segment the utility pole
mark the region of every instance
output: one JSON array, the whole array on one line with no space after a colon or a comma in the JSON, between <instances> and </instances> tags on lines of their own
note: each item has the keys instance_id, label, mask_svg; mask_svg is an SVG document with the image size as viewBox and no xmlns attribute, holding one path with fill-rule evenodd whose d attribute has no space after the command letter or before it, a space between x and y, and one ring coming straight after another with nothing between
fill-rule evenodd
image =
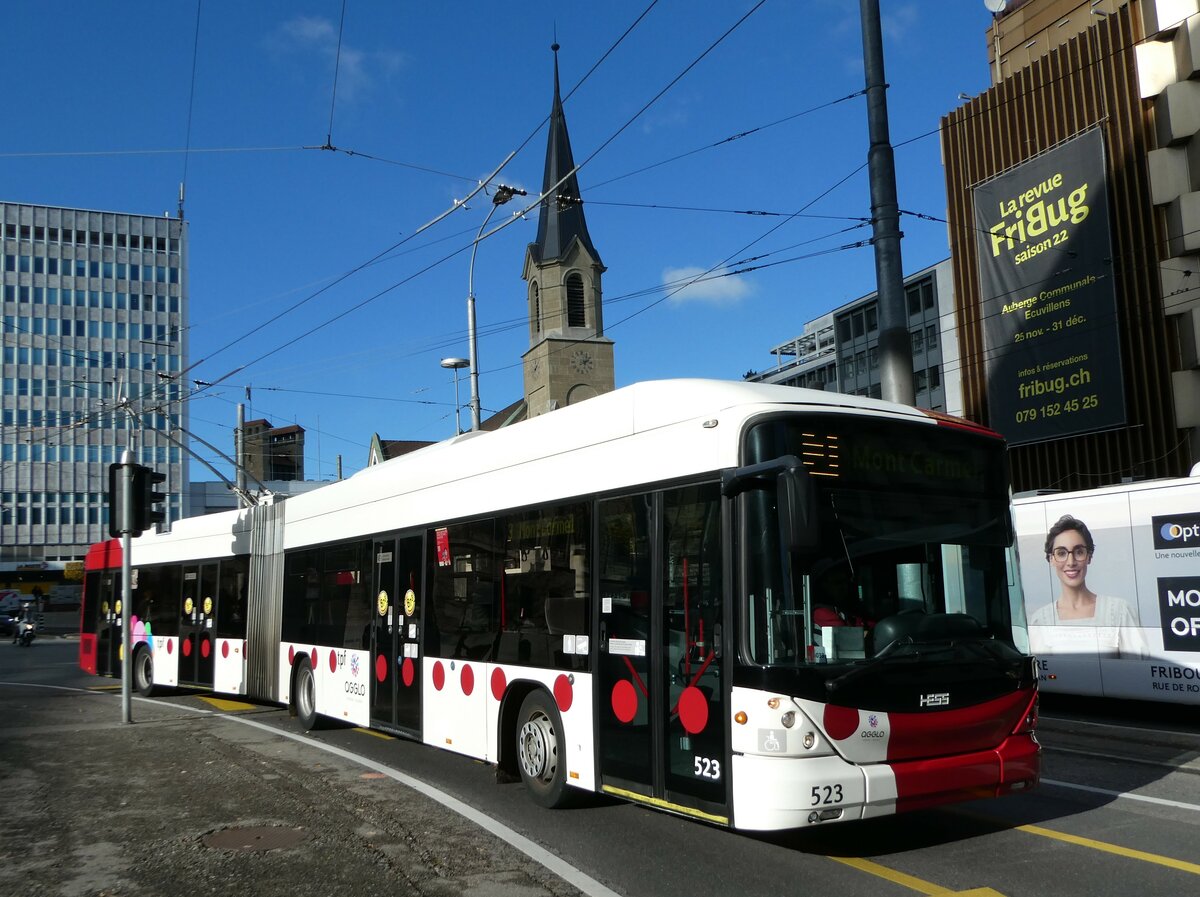
<instances>
[{"instance_id":1,"label":"utility pole","mask_svg":"<svg viewBox=\"0 0 1200 897\"><path fill-rule=\"evenodd\" d=\"M880 335L879 348L882 398L911 406L915 401L911 351L900 244L899 213L896 188L894 157L890 143L879 0L860 0L860 7L870 145L868 160Z\"/></svg>"},{"instance_id":2,"label":"utility pole","mask_svg":"<svg viewBox=\"0 0 1200 897\"><path fill-rule=\"evenodd\" d=\"M121 608L121 664L122 676L121 691L122 723L132 723L131 706L131 640L130 636L132 595L131 580L131 535L133 527L134 499L133 479L134 449L128 448L123 451L120 473L121 509L120 525L122 542Z\"/></svg>"}]
</instances>

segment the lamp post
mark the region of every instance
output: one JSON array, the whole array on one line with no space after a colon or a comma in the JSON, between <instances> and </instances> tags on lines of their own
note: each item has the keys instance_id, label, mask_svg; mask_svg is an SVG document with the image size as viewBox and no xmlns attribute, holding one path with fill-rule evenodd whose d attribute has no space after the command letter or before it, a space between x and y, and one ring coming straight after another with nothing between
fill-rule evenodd
<instances>
[{"instance_id":1,"label":"lamp post","mask_svg":"<svg viewBox=\"0 0 1200 897\"><path fill-rule=\"evenodd\" d=\"M463 368L468 366L470 362L466 359L455 357L449 357L441 360L440 364L443 368L452 369L454 373L455 417L455 423L456 435L461 435L460 416L459 385L458 371Z\"/></svg>"},{"instance_id":2,"label":"lamp post","mask_svg":"<svg viewBox=\"0 0 1200 897\"><path fill-rule=\"evenodd\" d=\"M473 287L473 271L478 244L488 223L498 207L518 195L526 195L526 191L500 184L492 197L492 207L485 218L473 243L469 269L468 288L468 331L469 347L471 426L472 432L481 428L481 417L478 380L475 298Z\"/></svg>"}]
</instances>

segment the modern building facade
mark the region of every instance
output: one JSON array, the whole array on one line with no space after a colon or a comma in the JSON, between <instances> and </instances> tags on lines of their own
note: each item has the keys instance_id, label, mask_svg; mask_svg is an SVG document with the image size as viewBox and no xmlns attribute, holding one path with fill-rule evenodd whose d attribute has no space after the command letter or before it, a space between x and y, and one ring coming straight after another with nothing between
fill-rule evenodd
<instances>
[{"instance_id":1,"label":"modern building facade","mask_svg":"<svg viewBox=\"0 0 1200 897\"><path fill-rule=\"evenodd\" d=\"M188 466L186 451L187 410L177 380L187 361L187 230L185 221L172 218L0 202L3 309L2 395L0 405L0 559L64 562L82 558L89 544L107 537L107 465L121 461L124 450L132 448L134 460L165 474L166 514L168 522L185 515Z\"/></svg>"},{"instance_id":2,"label":"modern building facade","mask_svg":"<svg viewBox=\"0 0 1200 897\"><path fill-rule=\"evenodd\" d=\"M821 389L878 398L882 395L878 353L879 337L878 294L870 293L807 323L803 334L771 349L778 362L774 368L746 374L746 380ZM913 361L916 405L953 414L963 413L957 336L955 331L952 267L948 259L905 278L905 297Z\"/></svg>"},{"instance_id":3,"label":"modern building facade","mask_svg":"<svg viewBox=\"0 0 1200 897\"><path fill-rule=\"evenodd\" d=\"M1186 475L1200 456L1200 282L1200 155L1200 5L1196 0L1012 0L995 16L988 37L994 86L942 119L941 130L966 415L1008 436L1016 489L1078 489L1147 478ZM1082 231L1103 219L1103 230L1086 237Z\"/></svg>"}]
</instances>

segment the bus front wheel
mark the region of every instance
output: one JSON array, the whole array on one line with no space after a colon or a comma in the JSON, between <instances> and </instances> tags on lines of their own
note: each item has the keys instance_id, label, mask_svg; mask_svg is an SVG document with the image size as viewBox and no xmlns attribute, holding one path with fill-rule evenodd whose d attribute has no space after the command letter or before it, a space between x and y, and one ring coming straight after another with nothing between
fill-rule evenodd
<instances>
[{"instance_id":1,"label":"bus front wheel","mask_svg":"<svg viewBox=\"0 0 1200 897\"><path fill-rule=\"evenodd\" d=\"M516 752L522 780L532 799L540 805L551 808L568 805L570 796L566 781L566 759L561 720L557 707L545 692L535 691L528 695L521 705L516 734Z\"/></svg>"},{"instance_id":2,"label":"bus front wheel","mask_svg":"<svg viewBox=\"0 0 1200 897\"><path fill-rule=\"evenodd\" d=\"M308 660L302 660L296 670L293 694L293 702L297 718L304 731L311 731L317 727L318 715L315 708L316 700L315 676Z\"/></svg>"}]
</instances>

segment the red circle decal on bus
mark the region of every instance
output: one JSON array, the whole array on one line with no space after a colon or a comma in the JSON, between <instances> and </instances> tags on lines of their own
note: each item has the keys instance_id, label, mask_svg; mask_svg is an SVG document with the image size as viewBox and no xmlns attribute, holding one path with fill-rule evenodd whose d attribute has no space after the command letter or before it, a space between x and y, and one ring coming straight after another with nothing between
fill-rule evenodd
<instances>
[{"instance_id":1,"label":"red circle decal on bus","mask_svg":"<svg viewBox=\"0 0 1200 897\"><path fill-rule=\"evenodd\" d=\"M387 679L388 661L385 655L380 654L377 657L375 666L377 681L382 683Z\"/></svg>"},{"instance_id":2,"label":"red circle decal on bus","mask_svg":"<svg viewBox=\"0 0 1200 897\"><path fill-rule=\"evenodd\" d=\"M460 685L464 694L468 696L472 694L474 686L474 675L473 670L468 664L464 664L460 673Z\"/></svg>"},{"instance_id":3,"label":"red circle decal on bus","mask_svg":"<svg viewBox=\"0 0 1200 897\"><path fill-rule=\"evenodd\" d=\"M311 668L314 674L319 665L317 649L314 647L310 649L309 655Z\"/></svg>"},{"instance_id":4,"label":"red circle decal on bus","mask_svg":"<svg viewBox=\"0 0 1200 897\"><path fill-rule=\"evenodd\" d=\"M331 648L329 655L329 664L330 672L332 673L336 672L337 666L337 656L335 651Z\"/></svg>"},{"instance_id":5,"label":"red circle decal on bus","mask_svg":"<svg viewBox=\"0 0 1200 897\"><path fill-rule=\"evenodd\" d=\"M200 641L200 651L201 657L207 659L211 653L211 643L209 638L205 637Z\"/></svg>"},{"instance_id":6,"label":"red circle decal on bus","mask_svg":"<svg viewBox=\"0 0 1200 897\"><path fill-rule=\"evenodd\" d=\"M830 704L825 706L823 714L823 720L826 731L830 738L841 741L851 736L859 729L859 713L857 709Z\"/></svg>"},{"instance_id":7,"label":"red circle decal on bus","mask_svg":"<svg viewBox=\"0 0 1200 897\"><path fill-rule=\"evenodd\" d=\"M415 676L415 670L413 662L411 658L404 658L402 665L402 681L406 687L410 687L413 683ZM434 675L436 681L438 670L435 667ZM440 685L437 687L440 689Z\"/></svg>"},{"instance_id":8,"label":"red circle decal on bus","mask_svg":"<svg viewBox=\"0 0 1200 897\"><path fill-rule=\"evenodd\" d=\"M190 657L192 650L192 636L190 635L182 640L182 653L184 657Z\"/></svg>"},{"instance_id":9,"label":"red circle decal on bus","mask_svg":"<svg viewBox=\"0 0 1200 897\"><path fill-rule=\"evenodd\" d=\"M611 703L613 711L618 720L623 723L631 723L637 712L638 700L636 691L631 681L622 679L614 684L611 695Z\"/></svg>"},{"instance_id":10,"label":"red circle decal on bus","mask_svg":"<svg viewBox=\"0 0 1200 897\"><path fill-rule=\"evenodd\" d=\"M684 728L689 734L694 735L703 731L707 724L709 711L707 699L701 690L695 686L688 686L681 694L678 704L678 709L680 721Z\"/></svg>"},{"instance_id":11,"label":"red circle decal on bus","mask_svg":"<svg viewBox=\"0 0 1200 897\"><path fill-rule=\"evenodd\" d=\"M502 699L507 685L505 673L502 668L497 667L493 671L491 678L491 691L494 698L498 701Z\"/></svg>"},{"instance_id":12,"label":"red circle decal on bus","mask_svg":"<svg viewBox=\"0 0 1200 897\"><path fill-rule=\"evenodd\" d=\"M288 652L288 660L289 666L294 665L295 659L295 652L294 645L290 645Z\"/></svg>"},{"instance_id":13,"label":"red circle decal on bus","mask_svg":"<svg viewBox=\"0 0 1200 897\"><path fill-rule=\"evenodd\" d=\"M173 640L168 639L166 643L166 647L168 655L173 653Z\"/></svg>"},{"instance_id":14,"label":"red circle decal on bus","mask_svg":"<svg viewBox=\"0 0 1200 897\"><path fill-rule=\"evenodd\" d=\"M555 681L553 690L556 703L560 712L565 712L569 710L573 702L573 691L571 683L566 675L559 675Z\"/></svg>"},{"instance_id":15,"label":"red circle decal on bus","mask_svg":"<svg viewBox=\"0 0 1200 897\"><path fill-rule=\"evenodd\" d=\"M432 673L432 679L435 689L439 691L444 687L445 681L445 671L441 661L436 661Z\"/></svg>"},{"instance_id":16,"label":"red circle decal on bus","mask_svg":"<svg viewBox=\"0 0 1200 897\"><path fill-rule=\"evenodd\" d=\"M221 653L223 658L228 658L230 649L228 641L223 641L221 648Z\"/></svg>"}]
</instances>

